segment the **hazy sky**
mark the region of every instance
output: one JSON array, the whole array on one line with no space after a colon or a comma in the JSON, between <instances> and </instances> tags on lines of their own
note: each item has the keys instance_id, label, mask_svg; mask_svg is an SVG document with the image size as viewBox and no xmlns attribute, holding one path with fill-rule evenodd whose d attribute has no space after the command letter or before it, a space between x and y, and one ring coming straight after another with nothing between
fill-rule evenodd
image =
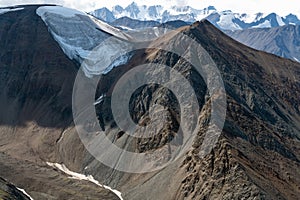
<instances>
[{"instance_id":1,"label":"hazy sky","mask_svg":"<svg viewBox=\"0 0 300 200\"><path fill-rule=\"evenodd\" d=\"M236 12L246 12L251 13L262 12L266 13L275 12L281 15L286 15L290 13L296 14L300 17L300 6L299 0L153 0L135 0L139 4L151 5L156 4L169 5L189 5L195 8L203 8L209 5L213 5L219 10L225 10L229 9ZM52 3L74 8L84 11L90 11L98 8L105 7L111 8L113 6L118 4L124 7L131 3L133 0L0 0L0 7L3 6L32 3Z\"/></svg>"}]
</instances>

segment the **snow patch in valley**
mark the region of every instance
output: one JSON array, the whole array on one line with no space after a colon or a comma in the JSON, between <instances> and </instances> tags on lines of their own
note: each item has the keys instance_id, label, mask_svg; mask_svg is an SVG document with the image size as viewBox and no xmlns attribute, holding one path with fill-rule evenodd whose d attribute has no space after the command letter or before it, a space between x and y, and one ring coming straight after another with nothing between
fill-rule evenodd
<instances>
[{"instance_id":1,"label":"snow patch in valley","mask_svg":"<svg viewBox=\"0 0 300 200\"><path fill-rule=\"evenodd\" d=\"M25 190L17 187L18 190L20 191L31 200L34 200Z\"/></svg>"},{"instance_id":2,"label":"snow patch in valley","mask_svg":"<svg viewBox=\"0 0 300 200\"><path fill-rule=\"evenodd\" d=\"M101 187L111 191L112 192L117 195L120 199L121 200L123 200L122 196L120 191L111 188L111 187L104 185L100 184L92 175L86 175L78 173L71 171L63 164L54 163L46 162L48 166L59 169L61 171L70 176L69 178L79 180L83 180L91 182Z\"/></svg>"},{"instance_id":3,"label":"snow patch in valley","mask_svg":"<svg viewBox=\"0 0 300 200\"><path fill-rule=\"evenodd\" d=\"M136 29L129 28L131 27L123 26L118 26L122 29L128 31L134 31Z\"/></svg>"},{"instance_id":4,"label":"snow patch in valley","mask_svg":"<svg viewBox=\"0 0 300 200\"><path fill-rule=\"evenodd\" d=\"M25 8L21 7L23 8L0 8L0 15L3 14L10 12L19 11L19 10L23 10Z\"/></svg>"},{"instance_id":5,"label":"snow patch in valley","mask_svg":"<svg viewBox=\"0 0 300 200\"><path fill-rule=\"evenodd\" d=\"M252 27L255 28L270 28L271 26L271 22L268 20L267 20L262 23L258 25Z\"/></svg>"},{"instance_id":6,"label":"snow patch in valley","mask_svg":"<svg viewBox=\"0 0 300 200\"><path fill-rule=\"evenodd\" d=\"M276 15L276 19L279 25L280 26L284 26L285 24L282 19L279 15Z\"/></svg>"}]
</instances>

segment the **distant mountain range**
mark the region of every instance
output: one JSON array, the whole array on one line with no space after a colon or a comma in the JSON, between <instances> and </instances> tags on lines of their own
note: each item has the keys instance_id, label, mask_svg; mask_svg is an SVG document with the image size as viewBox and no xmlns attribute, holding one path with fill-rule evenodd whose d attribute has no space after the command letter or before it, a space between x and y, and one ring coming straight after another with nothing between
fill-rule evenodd
<instances>
[{"instance_id":1,"label":"distant mountain range","mask_svg":"<svg viewBox=\"0 0 300 200\"><path fill-rule=\"evenodd\" d=\"M287 26L272 28L257 29L252 29L237 31L226 31L226 33L234 39L244 44L253 48L275 54L276 55L294 60L300 63L300 25L285 25Z\"/></svg>"},{"instance_id":2,"label":"distant mountain range","mask_svg":"<svg viewBox=\"0 0 300 200\"><path fill-rule=\"evenodd\" d=\"M276 13L266 14L259 12L255 14L237 13L230 10L218 11L214 6L210 6L206 8L200 9L196 9L189 6L181 6L183 7L175 6L165 7L161 5L145 6L147 5L139 5L134 2L124 8L118 5L113 7L111 10L107 8L101 8L89 13L100 19L110 23L114 21L123 17L127 17L138 20L143 21L154 21L162 23L170 21L179 20L191 23L197 21L199 21L203 19L207 19L213 24L217 27L223 30L240 30L252 28L268 28L281 26L291 24L300 24L300 21L296 15L292 14L285 16L280 16Z\"/></svg>"},{"instance_id":3,"label":"distant mountain range","mask_svg":"<svg viewBox=\"0 0 300 200\"><path fill-rule=\"evenodd\" d=\"M169 8L165 8L161 5L151 6L140 6L135 3L133 3L125 8L118 6L113 7L111 11L106 8L102 8L91 13L94 16L109 23L114 26L124 30L141 29L152 27L165 27L173 29L190 24L195 21L205 19L209 21L215 26L236 40L255 49L264 51L299 62L300 58L300 22L297 16L292 14L282 17L274 13L266 15L262 13L258 13L253 15L235 13L229 10L225 11L218 11L212 6L199 10L193 8L188 6L184 7L179 7L173 6Z\"/></svg>"}]
</instances>

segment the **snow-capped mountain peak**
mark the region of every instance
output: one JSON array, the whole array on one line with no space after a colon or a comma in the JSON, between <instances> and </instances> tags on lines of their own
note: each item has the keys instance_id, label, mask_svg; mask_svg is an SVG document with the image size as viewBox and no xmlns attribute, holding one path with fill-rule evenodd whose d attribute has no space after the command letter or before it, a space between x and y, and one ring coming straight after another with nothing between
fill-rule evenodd
<instances>
[{"instance_id":1,"label":"snow-capped mountain peak","mask_svg":"<svg viewBox=\"0 0 300 200\"><path fill-rule=\"evenodd\" d=\"M300 24L300 22L297 16L292 14L284 17L277 14L276 13L266 14L259 12L254 14L244 13L237 13L233 11L229 10L219 11L213 6L209 6L205 8L201 9L196 9L190 6L176 6L172 5L168 6L156 5L148 6L144 5L140 5L134 2L131 3L131 4L124 8L118 5L115 6L110 10L106 8L102 8L94 11L90 13L96 17L109 23L113 22L117 19L124 17L128 17L134 19L144 21L156 21L162 23L170 21L180 20L191 23L197 21L199 21L206 18L207 19L216 26L221 29L228 30L239 30L253 28L266 28L282 26L288 24Z\"/></svg>"},{"instance_id":2,"label":"snow-capped mountain peak","mask_svg":"<svg viewBox=\"0 0 300 200\"><path fill-rule=\"evenodd\" d=\"M111 22L122 17L128 17L134 19L146 21L146 20L150 20L157 21L163 23L169 21L176 20L180 19L188 22L192 22L198 20L200 20L212 13L216 11L215 7L211 6L203 9L195 9L189 6L171 6L165 7L161 5L155 5L149 6L143 5L139 5L134 2L124 8L119 5L114 6L109 13L107 8L102 8L94 11L90 13L98 18L108 22Z\"/></svg>"}]
</instances>

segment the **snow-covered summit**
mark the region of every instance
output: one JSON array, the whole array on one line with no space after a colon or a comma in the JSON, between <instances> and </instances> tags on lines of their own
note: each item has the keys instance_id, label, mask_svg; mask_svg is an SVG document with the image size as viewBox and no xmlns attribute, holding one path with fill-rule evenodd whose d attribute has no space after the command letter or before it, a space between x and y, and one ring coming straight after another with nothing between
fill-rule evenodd
<instances>
[{"instance_id":1,"label":"snow-covered summit","mask_svg":"<svg viewBox=\"0 0 300 200\"><path fill-rule=\"evenodd\" d=\"M197 19L201 19L216 11L216 9L212 6L199 10L200 9L195 9L189 6L173 6L165 7L161 5L145 6L147 5L139 5L134 2L124 8L118 5L114 6L110 11L108 8L102 8L94 11L90 13L98 18L99 18L108 22L112 22L116 19L123 17L129 17L131 18L145 21L146 20L152 20L157 21L162 23L173 20L183 20L191 22ZM180 18L177 17L180 16Z\"/></svg>"}]
</instances>

